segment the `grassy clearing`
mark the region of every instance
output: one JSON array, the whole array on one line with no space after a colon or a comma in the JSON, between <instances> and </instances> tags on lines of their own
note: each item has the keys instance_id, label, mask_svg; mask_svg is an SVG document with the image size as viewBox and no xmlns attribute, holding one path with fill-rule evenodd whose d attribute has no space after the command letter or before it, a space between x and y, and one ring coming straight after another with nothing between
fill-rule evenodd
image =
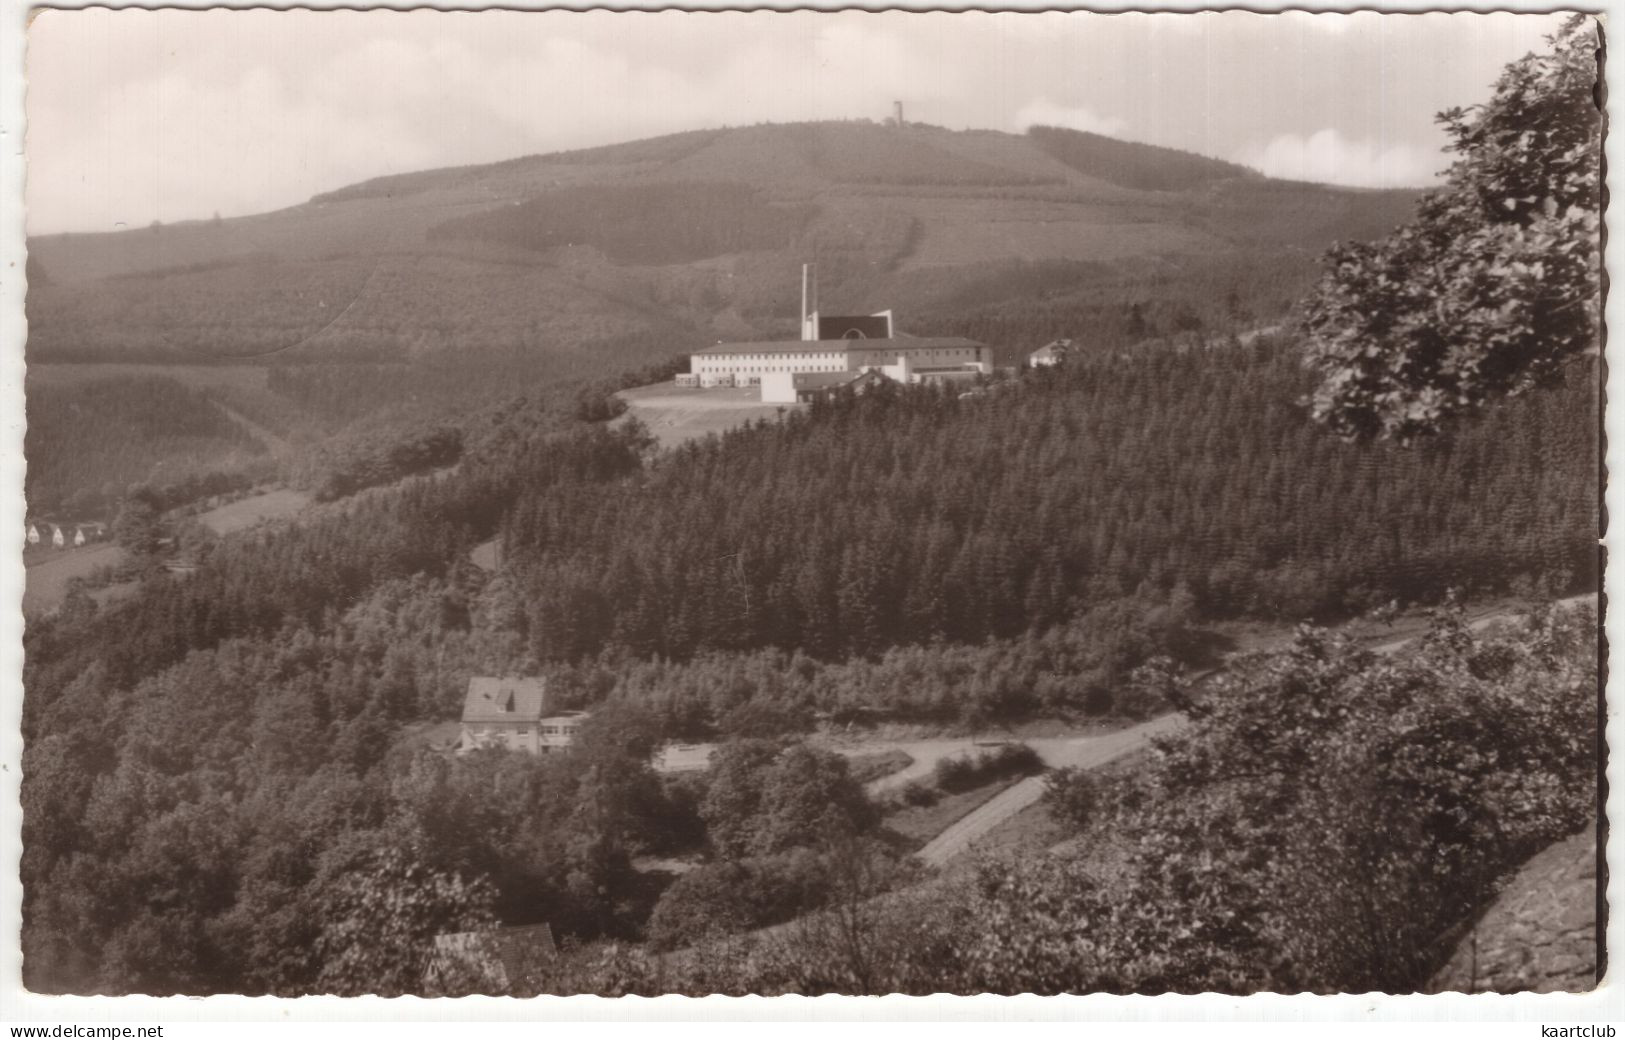
<instances>
[{"instance_id":1,"label":"grassy clearing","mask_svg":"<svg viewBox=\"0 0 1625 1040\"><path fill-rule=\"evenodd\" d=\"M38 563L26 567L22 607L25 616L35 616L51 612L58 608L67 594L69 583L75 579L87 578L95 571L104 566L116 566L123 558L123 550L117 545L105 543L75 550L62 552Z\"/></svg>"},{"instance_id":2,"label":"grassy clearing","mask_svg":"<svg viewBox=\"0 0 1625 1040\"><path fill-rule=\"evenodd\" d=\"M798 405L763 404L757 388L682 388L666 383L623 391L618 395L629 404L628 413L639 418L666 449L715 433L720 434L756 419L775 420Z\"/></svg>"},{"instance_id":3,"label":"grassy clearing","mask_svg":"<svg viewBox=\"0 0 1625 1040\"><path fill-rule=\"evenodd\" d=\"M224 535L247 529L267 521L294 516L310 503L309 495L289 489L279 489L241 499L199 515L197 521L217 534Z\"/></svg>"},{"instance_id":4,"label":"grassy clearing","mask_svg":"<svg viewBox=\"0 0 1625 1040\"><path fill-rule=\"evenodd\" d=\"M889 749L879 752L852 755L848 760L851 775L857 782L865 784L896 773L914 763L914 757L899 749Z\"/></svg>"}]
</instances>

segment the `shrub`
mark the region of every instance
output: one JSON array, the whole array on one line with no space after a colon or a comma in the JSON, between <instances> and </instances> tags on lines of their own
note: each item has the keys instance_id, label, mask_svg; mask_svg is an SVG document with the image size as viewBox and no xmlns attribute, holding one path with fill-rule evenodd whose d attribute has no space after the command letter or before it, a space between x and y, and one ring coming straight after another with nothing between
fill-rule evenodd
<instances>
[{"instance_id":1,"label":"shrub","mask_svg":"<svg viewBox=\"0 0 1625 1040\"><path fill-rule=\"evenodd\" d=\"M1046 777L1043 801L1053 817L1066 822L1080 830L1088 826L1095 818L1098 801L1095 785L1088 771L1071 766L1053 772Z\"/></svg>"},{"instance_id":2,"label":"shrub","mask_svg":"<svg viewBox=\"0 0 1625 1040\"><path fill-rule=\"evenodd\" d=\"M1030 746L1018 743L1002 745L995 749L978 752L974 756L945 758L938 761L934 771L937 786L944 791L952 793L963 792L1006 777L1031 775L1043 769L1043 762Z\"/></svg>"}]
</instances>

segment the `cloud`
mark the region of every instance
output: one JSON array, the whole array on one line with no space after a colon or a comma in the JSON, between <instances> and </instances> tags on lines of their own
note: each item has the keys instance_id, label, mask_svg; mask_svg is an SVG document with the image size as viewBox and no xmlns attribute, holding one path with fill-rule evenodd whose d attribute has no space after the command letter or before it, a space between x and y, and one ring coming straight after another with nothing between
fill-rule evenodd
<instances>
[{"instance_id":1,"label":"cloud","mask_svg":"<svg viewBox=\"0 0 1625 1040\"><path fill-rule=\"evenodd\" d=\"M1015 116L1016 128L1023 131L1034 125L1052 126L1113 136L1119 135L1125 125L1123 119L1099 115L1085 106L1069 106L1056 103L1046 98L1039 98L1022 107Z\"/></svg>"},{"instance_id":2,"label":"cloud","mask_svg":"<svg viewBox=\"0 0 1625 1040\"><path fill-rule=\"evenodd\" d=\"M1056 125L1214 154L1261 142L1240 160L1277 174L1355 184L1428 183L1443 162L1431 112L1483 98L1503 62L1522 54L1551 20L1519 15L1336 15L1004 13L685 13L547 12L134 11L45 11L29 25L27 224L36 233L265 211L373 176L605 144L687 129L809 119L884 118L899 99L910 119L956 128Z\"/></svg>"},{"instance_id":3,"label":"cloud","mask_svg":"<svg viewBox=\"0 0 1625 1040\"><path fill-rule=\"evenodd\" d=\"M927 104L952 89L916 44L875 19L789 17L753 38L736 14L719 22L664 22L670 36L704 38L704 29L734 44L690 53L714 54L716 61L670 61L582 33L580 25L556 20L446 23L461 30L437 36L400 21L382 27L397 30L352 40L324 39L324 51L294 62L249 37L237 68L220 69L216 53L140 63L141 73L89 90L66 79L68 56L38 52L35 67L56 73L55 87L30 94L29 226L36 233L66 229L101 230L207 216L245 214L302 202L311 195L381 174L494 161L514 156L612 143L686 129L776 121L887 116L894 99ZM499 46L504 29L525 38L524 48Z\"/></svg>"},{"instance_id":4,"label":"cloud","mask_svg":"<svg viewBox=\"0 0 1625 1040\"><path fill-rule=\"evenodd\" d=\"M1236 159L1272 177L1360 187L1420 187L1434 184L1447 161L1440 153L1403 144L1395 144L1385 148L1369 140L1347 140L1335 128L1318 130L1307 138L1294 134L1279 135L1262 147L1243 152Z\"/></svg>"}]
</instances>

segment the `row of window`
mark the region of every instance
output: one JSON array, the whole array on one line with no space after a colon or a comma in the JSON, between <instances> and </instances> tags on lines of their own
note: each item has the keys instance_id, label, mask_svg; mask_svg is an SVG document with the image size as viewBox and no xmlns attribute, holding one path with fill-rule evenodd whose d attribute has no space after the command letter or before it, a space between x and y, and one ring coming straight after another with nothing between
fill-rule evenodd
<instances>
[{"instance_id":1,"label":"row of window","mask_svg":"<svg viewBox=\"0 0 1625 1040\"><path fill-rule=\"evenodd\" d=\"M840 355L818 354L793 354L789 355L746 355L724 360L703 360L698 363L698 372L739 371L780 371L792 369L809 370L803 363L808 362L829 366L831 370L838 370L845 366L847 359ZM970 348L953 348L909 351L877 351L857 356L856 360L869 364L876 358L883 358L890 364L898 354L906 354L912 359L933 359L967 357L979 357L980 351ZM746 361L769 362L766 364L741 364Z\"/></svg>"},{"instance_id":2,"label":"row of window","mask_svg":"<svg viewBox=\"0 0 1625 1040\"><path fill-rule=\"evenodd\" d=\"M746 354L713 356L718 364L725 365L744 360L759 361L778 359L817 360L841 359L843 354L839 352L797 353L788 354L776 352L772 354Z\"/></svg>"},{"instance_id":3,"label":"row of window","mask_svg":"<svg viewBox=\"0 0 1625 1040\"><path fill-rule=\"evenodd\" d=\"M817 372L821 371L838 372L845 371L845 366L838 364L833 364L822 369L806 366L795 366L795 364L743 364L729 369L722 369L721 374L726 375L736 372ZM707 371L707 376L713 373Z\"/></svg>"}]
</instances>

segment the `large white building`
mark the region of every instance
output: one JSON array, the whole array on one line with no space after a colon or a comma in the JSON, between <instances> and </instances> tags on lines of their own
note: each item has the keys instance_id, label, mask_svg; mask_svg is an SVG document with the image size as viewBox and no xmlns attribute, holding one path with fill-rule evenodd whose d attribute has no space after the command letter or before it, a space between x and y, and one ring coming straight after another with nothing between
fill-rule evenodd
<instances>
[{"instance_id":1,"label":"large white building","mask_svg":"<svg viewBox=\"0 0 1625 1040\"><path fill-rule=\"evenodd\" d=\"M982 343L958 337L927 338L895 335L891 311L859 316L826 316L809 309L810 268L803 270L802 340L723 344L692 354L690 372L677 377L678 384L702 387L760 387L763 403L793 403L856 381L866 373L876 372L903 384L970 379L993 372L993 350Z\"/></svg>"},{"instance_id":2,"label":"large white building","mask_svg":"<svg viewBox=\"0 0 1625 1040\"><path fill-rule=\"evenodd\" d=\"M875 340L789 341L724 344L692 355L689 384L704 387L761 387L762 401L791 403L804 398L797 393L795 375L844 374L854 378L873 370L901 383L912 384L942 380L972 379L992 372L991 348L964 338L927 338L899 337ZM834 383L818 380L816 386L826 388ZM804 389L816 381L803 380Z\"/></svg>"}]
</instances>

